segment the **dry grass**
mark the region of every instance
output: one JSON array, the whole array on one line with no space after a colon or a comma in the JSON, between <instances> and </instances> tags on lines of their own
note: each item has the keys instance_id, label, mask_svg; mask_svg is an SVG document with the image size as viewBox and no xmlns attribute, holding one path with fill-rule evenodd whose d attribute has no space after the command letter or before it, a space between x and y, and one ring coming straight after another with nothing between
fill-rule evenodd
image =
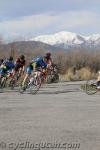
<instances>
[{"instance_id":1,"label":"dry grass","mask_svg":"<svg viewBox=\"0 0 100 150\"><path fill-rule=\"evenodd\" d=\"M60 75L60 80L63 81L72 81L74 77L73 73L71 69L68 69L64 75Z\"/></svg>"},{"instance_id":2,"label":"dry grass","mask_svg":"<svg viewBox=\"0 0 100 150\"><path fill-rule=\"evenodd\" d=\"M60 75L60 80L63 81L72 81L83 80L87 80L95 76L95 73L91 72L90 69L86 68L82 68L82 69L76 71L76 74L73 74L73 71L70 69L68 69L64 75Z\"/></svg>"},{"instance_id":3,"label":"dry grass","mask_svg":"<svg viewBox=\"0 0 100 150\"><path fill-rule=\"evenodd\" d=\"M94 75L94 73L89 70L91 69L87 68L83 68L78 71L77 72L78 76L80 80L86 80L91 79Z\"/></svg>"}]
</instances>

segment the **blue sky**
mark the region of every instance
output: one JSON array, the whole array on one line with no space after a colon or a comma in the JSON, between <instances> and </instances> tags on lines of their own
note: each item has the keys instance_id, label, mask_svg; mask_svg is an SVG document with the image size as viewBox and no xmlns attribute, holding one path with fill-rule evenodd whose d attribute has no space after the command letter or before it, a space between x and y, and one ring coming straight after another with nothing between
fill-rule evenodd
<instances>
[{"instance_id":1,"label":"blue sky","mask_svg":"<svg viewBox=\"0 0 100 150\"><path fill-rule=\"evenodd\" d=\"M23 37L28 38L43 34L51 34L62 31L76 32L76 33L84 35L88 35L93 34L100 33L100 0L0 0L0 35L7 39L14 39L21 38Z\"/></svg>"}]
</instances>

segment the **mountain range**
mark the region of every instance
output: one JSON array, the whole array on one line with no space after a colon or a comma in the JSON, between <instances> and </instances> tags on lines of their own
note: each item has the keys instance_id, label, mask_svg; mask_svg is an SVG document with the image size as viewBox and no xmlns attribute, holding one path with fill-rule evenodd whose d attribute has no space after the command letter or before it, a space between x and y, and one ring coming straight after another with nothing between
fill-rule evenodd
<instances>
[{"instance_id":1,"label":"mountain range","mask_svg":"<svg viewBox=\"0 0 100 150\"><path fill-rule=\"evenodd\" d=\"M26 40L20 41L20 40L15 42L7 43L0 43L0 55L10 54L13 49L16 53L27 53L40 52L42 53L44 51L64 51L66 52L71 50L74 51L78 49L79 50L83 50L81 51L87 50L85 51L89 50L93 51L98 50L100 51L100 34L96 34L89 36L84 36L75 33L62 31L58 33L49 35L43 35L39 36Z\"/></svg>"},{"instance_id":2,"label":"mountain range","mask_svg":"<svg viewBox=\"0 0 100 150\"><path fill-rule=\"evenodd\" d=\"M100 34L95 34L88 36L82 36L82 35L70 32L61 31L63 32L59 32L55 34L47 35L43 35L35 37L30 39L30 41L34 41L43 42L43 43L51 45L57 47L65 49L74 48L87 48L94 49L92 48L99 49L100 47Z\"/></svg>"}]
</instances>

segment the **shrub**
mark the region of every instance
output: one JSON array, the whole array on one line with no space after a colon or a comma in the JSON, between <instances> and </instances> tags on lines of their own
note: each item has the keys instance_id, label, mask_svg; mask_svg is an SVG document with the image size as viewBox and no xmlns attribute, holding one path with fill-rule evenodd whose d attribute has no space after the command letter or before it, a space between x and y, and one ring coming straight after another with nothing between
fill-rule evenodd
<instances>
[{"instance_id":1,"label":"shrub","mask_svg":"<svg viewBox=\"0 0 100 150\"><path fill-rule=\"evenodd\" d=\"M78 72L77 70L77 74L80 80L87 80L93 77L94 75L94 73L89 70L91 69L87 68L84 68L80 69Z\"/></svg>"}]
</instances>

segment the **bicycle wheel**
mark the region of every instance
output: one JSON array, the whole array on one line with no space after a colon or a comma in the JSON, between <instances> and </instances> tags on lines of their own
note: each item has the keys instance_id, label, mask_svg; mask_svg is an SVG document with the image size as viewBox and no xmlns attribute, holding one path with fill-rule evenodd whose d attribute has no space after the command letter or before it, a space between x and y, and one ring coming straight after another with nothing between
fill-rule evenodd
<instances>
[{"instance_id":1,"label":"bicycle wheel","mask_svg":"<svg viewBox=\"0 0 100 150\"><path fill-rule=\"evenodd\" d=\"M10 89L11 88L12 91L16 85L16 77L14 77L10 80L9 85Z\"/></svg>"},{"instance_id":2,"label":"bicycle wheel","mask_svg":"<svg viewBox=\"0 0 100 150\"><path fill-rule=\"evenodd\" d=\"M59 75L58 74L54 74L52 81L53 79L53 83L58 83L59 81Z\"/></svg>"},{"instance_id":3,"label":"bicycle wheel","mask_svg":"<svg viewBox=\"0 0 100 150\"><path fill-rule=\"evenodd\" d=\"M47 80L48 85L49 84L52 83L52 75L48 75L46 80Z\"/></svg>"},{"instance_id":4,"label":"bicycle wheel","mask_svg":"<svg viewBox=\"0 0 100 150\"><path fill-rule=\"evenodd\" d=\"M4 77L3 77L0 82L0 88L6 88L6 83L7 79Z\"/></svg>"},{"instance_id":5,"label":"bicycle wheel","mask_svg":"<svg viewBox=\"0 0 100 150\"><path fill-rule=\"evenodd\" d=\"M30 78L30 81L28 85L29 86L29 90L31 94L36 94L39 90L39 89L41 86L41 80L40 76L36 76L38 77L34 77Z\"/></svg>"},{"instance_id":6,"label":"bicycle wheel","mask_svg":"<svg viewBox=\"0 0 100 150\"><path fill-rule=\"evenodd\" d=\"M85 85L85 90L88 95L90 95L94 94L98 91L96 83L96 79L91 79L93 80L88 80Z\"/></svg>"},{"instance_id":7,"label":"bicycle wheel","mask_svg":"<svg viewBox=\"0 0 100 150\"><path fill-rule=\"evenodd\" d=\"M18 86L17 83L21 75L20 75L18 71L12 78L10 81L9 86L10 87L12 88L10 89L15 89L13 88Z\"/></svg>"},{"instance_id":8,"label":"bicycle wheel","mask_svg":"<svg viewBox=\"0 0 100 150\"><path fill-rule=\"evenodd\" d=\"M29 79L27 79L24 84L23 86L22 82L23 84L23 79L21 82L19 86L19 90L20 94L23 94L26 90L28 87Z\"/></svg>"}]
</instances>

